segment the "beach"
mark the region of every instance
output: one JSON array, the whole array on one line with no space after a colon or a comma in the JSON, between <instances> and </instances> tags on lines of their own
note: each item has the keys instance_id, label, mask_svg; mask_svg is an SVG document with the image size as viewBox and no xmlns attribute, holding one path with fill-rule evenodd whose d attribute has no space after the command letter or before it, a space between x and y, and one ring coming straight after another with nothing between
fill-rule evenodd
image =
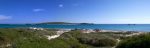
<instances>
[{"instance_id":1,"label":"beach","mask_svg":"<svg viewBox=\"0 0 150 48\"><path fill-rule=\"evenodd\" d=\"M46 36L48 40L54 39L58 37L62 34L66 32L69 32L73 30L78 30L82 33L90 33L88 34L92 33L105 32L105 33L110 32L118 33L116 32L121 33L131 33L129 34L124 35L120 34L120 36L122 36L129 37L137 35L146 34L148 32L135 31L124 31L118 30L120 31L116 30L108 30L94 29L57 29L56 34L57 35L50 35L52 36L48 35L44 35ZM28 29L36 30L40 30L45 31L45 29L43 28L37 28L31 27ZM121 40L117 39L115 40L119 40L119 41Z\"/></svg>"}]
</instances>

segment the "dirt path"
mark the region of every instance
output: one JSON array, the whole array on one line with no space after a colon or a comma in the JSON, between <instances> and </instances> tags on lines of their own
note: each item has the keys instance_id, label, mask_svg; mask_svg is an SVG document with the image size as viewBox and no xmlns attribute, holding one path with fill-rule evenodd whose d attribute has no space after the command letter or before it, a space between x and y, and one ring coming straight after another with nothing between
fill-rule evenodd
<instances>
[{"instance_id":1,"label":"dirt path","mask_svg":"<svg viewBox=\"0 0 150 48\"><path fill-rule=\"evenodd\" d=\"M55 31L58 33L55 35L50 36L48 35L46 36L48 40L54 39L58 37L62 34L66 32L70 32L68 31Z\"/></svg>"},{"instance_id":2,"label":"dirt path","mask_svg":"<svg viewBox=\"0 0 150 48\"><path fill-rule=\"evenodd\" d=\"M117 41L116 45L113 47L111 48L116 48L116 47L120 42L121 40L120 39L116 39Z\"/></svg>"}]
</instances>

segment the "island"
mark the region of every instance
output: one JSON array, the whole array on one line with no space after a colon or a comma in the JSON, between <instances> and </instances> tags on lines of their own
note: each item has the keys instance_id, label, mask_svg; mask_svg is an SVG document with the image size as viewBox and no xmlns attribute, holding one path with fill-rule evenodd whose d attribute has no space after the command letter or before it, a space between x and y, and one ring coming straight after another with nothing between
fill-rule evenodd
<instances>
[{"instance_id":1,"label":"island","mask_svg":"<svg viewBox=\"0 0 150 48\"><path fill-rule=\"evenodd\" d=\"M71 24L80 25L93 24L95 23L76 23L64 22L43 22L41 23L34 23L37 24Z\"/></svg>"}]
</instances>

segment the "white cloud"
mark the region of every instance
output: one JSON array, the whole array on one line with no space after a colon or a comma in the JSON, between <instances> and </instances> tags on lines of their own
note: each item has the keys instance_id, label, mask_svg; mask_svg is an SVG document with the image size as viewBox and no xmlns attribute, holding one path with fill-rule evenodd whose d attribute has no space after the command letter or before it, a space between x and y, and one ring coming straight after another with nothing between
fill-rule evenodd
<instances>
[{"instance_id":1,"label":"white cloud","mask_svg":"<svg viewBox=\"0 0 150 48\"><path fill-rule=\"evenodd\" d=\"M64 5L63 4L59 4L59 7L64 7Z\"/></svg>"},{"instance_id":2,"label":"white cloud","mask_svg":"<svg viewBox=\"0 0 150 48\"><path fill-rule=\"evenodd\" d=\"M44 9L33 9L34 12L37 12L44 11Z\"/></svg>"},{"instance_id":3,"label":"white cloud","mask_svg":"<svg viewBox=\"0 0 150 48\"><path fill-rule=\"evenodd\" d=\"M0 15L0 20L7 20L13 18L10 16Z\"/></svg>"}]
</instances>

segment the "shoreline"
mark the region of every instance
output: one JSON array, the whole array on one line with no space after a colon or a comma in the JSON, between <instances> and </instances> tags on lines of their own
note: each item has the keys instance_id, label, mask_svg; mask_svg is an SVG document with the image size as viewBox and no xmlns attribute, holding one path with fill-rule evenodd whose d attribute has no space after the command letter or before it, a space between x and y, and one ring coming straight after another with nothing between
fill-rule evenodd
<instances>
[{"instance_id":1,"label":"shoreline","mask_svg":"<svg viewBox=\"0 0 150 48\"><path fill-rule=\"evenodd\" d=\"M150 31L132 31L120 30L112 30L100 29L73 29L69 28L71 29L67 28L44 28L32 27L27 27L27 29L42 30L47 29L52 29L63 30L67 31L74 30L80 30L84 31L97 32L95 31L100 32L150 32Z\"/></svg>"},{"instance_id":2,"label":"shoreline","mask_svg":"<svg viewBox=\"0 0 150 48\"><path fill-rule=\"evenodd\" d=\"M8 25L10 24L2 25L0 24L1 27L0 28L25 28L34 27L41 28L39 27L43 28L54 29L94 29L107 30L120 31L131 31L144 32L150 32L150 30L147 29L150 29L150 27L147 26L150 26L150 24L148 25L143 24L141 25L135 25L121 24L101 24L87 25L88 24L84 25L86 24L82 25L69 25L57 24L53 24L43 25L45 24L35 25L34 24L32 25L33 24L29 25L15 24Z\"/></svg>"},{"instance_id":3,"label":"shoreline","mask_svg":"<svg viewBox=\"0 0 150 48\"><path fill-rule=\"evenodd\" d=\"M130 34L122 35L122 36L125 36L125 37L130 37L135 35L141 35L141 34L144 34L148 32L140 32L140 31L118 31L118 30L99 30L99 29L57 29L57 31L56 31L56 35L52 35L50 36L50 35L45 35L47 37L48 40L54 39L62 35L61 34L65 33L65 32L69 32L73 30L79 30L81 33L88 33L89 34L89 33L101 33L101 32L107 33L107 32L112 32L113 33L114 32L114 33L117 33L118 32L118 33L129 33ZM33 30L42 30L45 31L45 29L48 29L48 28L33 28L33 27L30 27L29 29L33 29ZM121 36L121 35L120 36Z\"/></svg>"}]
</instances>

